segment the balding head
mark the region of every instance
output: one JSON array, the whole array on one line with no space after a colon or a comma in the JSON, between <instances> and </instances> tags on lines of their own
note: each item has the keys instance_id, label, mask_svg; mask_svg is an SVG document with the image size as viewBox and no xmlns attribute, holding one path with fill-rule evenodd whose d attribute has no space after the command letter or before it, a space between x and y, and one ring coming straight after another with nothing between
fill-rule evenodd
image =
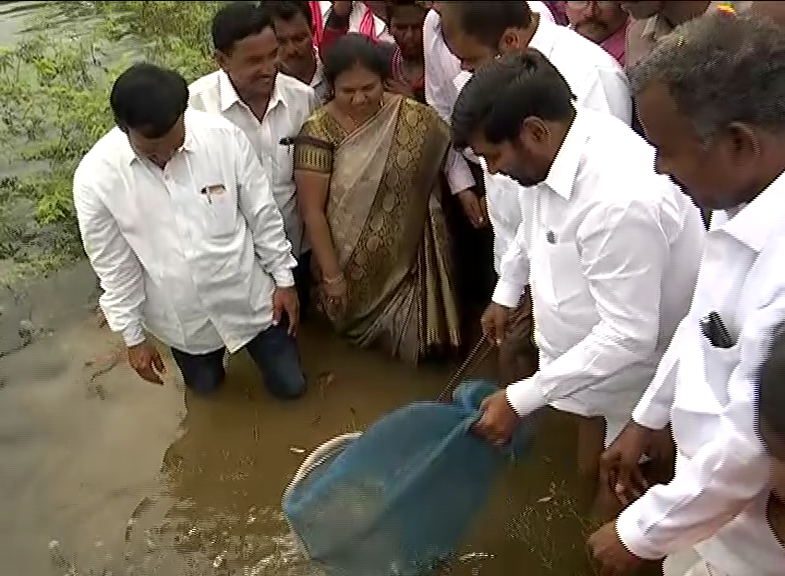
<instances>
[{"instance_id":1,"label":"balding head","mask_svg":"<svg viewBox=\"0 0 785 576\"><path fill-rule=\"evenodd\" d=\"M777 1L763 1L755 0L749 9L751 12L770 19L779 25L785 27L785 2Z\"/></svg>"}]
</instances>

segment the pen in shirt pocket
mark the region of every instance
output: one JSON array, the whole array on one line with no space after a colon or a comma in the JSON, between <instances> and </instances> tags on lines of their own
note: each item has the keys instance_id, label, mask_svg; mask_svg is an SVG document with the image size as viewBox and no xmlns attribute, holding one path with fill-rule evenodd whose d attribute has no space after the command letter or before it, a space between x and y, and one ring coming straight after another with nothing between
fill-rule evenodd
<instances>
[{"instance_id":1,"label":"pen in shirt pocket","mask_svg":"<svg viewBox=\"0 0 785 576\"><path fill-rule=\"evenodd\" d=\"M714 347L726 349L733 347L733 341L718 312L712 310L709 314L700 320L700 325L702 333Z\"/></svg>"},{"instance_id":2,"label":"pen in shirt pocket","mask_svg":"<svg viewBox=\"0 0 785 576\"><path fill-rule=\"evenodd\" d=\"M209 204L212 204L212 197L210 192L207 187L203 187L200 191L200 195L202 195L206 197Z\"/></svg>"}]
</instances>

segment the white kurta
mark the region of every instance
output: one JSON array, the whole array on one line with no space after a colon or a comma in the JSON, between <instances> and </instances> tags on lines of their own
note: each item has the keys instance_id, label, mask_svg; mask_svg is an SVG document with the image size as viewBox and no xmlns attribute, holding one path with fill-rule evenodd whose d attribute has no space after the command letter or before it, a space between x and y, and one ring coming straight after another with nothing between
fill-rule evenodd
<instances>
[{"instance_id":1,"label":"white kurta","mask_svg":"<svg viewBox=\"0 0 785 576\"><path fill-rule=\"evenodd\" d=\"M198 110L222 116L240 128L252 144L272 186L273 196L283 216L287 237L292 245L293 255L298 256L308 249L305 239L303 225L297 204L293 174L293 146L289 140L298 135L305 122L318 105L314 90L297 79L281 74L277 75L274 89L265 114L261 122L238 96L226 73L222 69L196 80L190 87L190 106Z\"/></svg>"},{"instance_id":2,"label":"white kurta","mask_svg":"<svg viewBox=\"0 0 785 576\"><path fill-rule=\"evenodd\" d=\"M678 450L676 476L670 484L655 486L623 512L617 521L618 534L630 551L643 558L659 558L694 545L703 559L722 573L732 576L782 576L785 572L785 552L769 528L764 514L769 493L769 463L755 427L756 373L767 354L774 327L785 319L785 278L782 273L782 263L785 259L785 213L782 209L785 179L782 174L762 194L728 220L725 213L714 213L691 309L680 325L658 369L657 374L633 413L633 420L644 426L658 430L670 422ZM700 320L712 311L718 312L736 344L731 348L715 348L701 333Z\"/></svg>"},{"instance_id":3,"label":"white kurta","mask_svg":"<svg viewBox=\"0 0 785 576\"><path fill-rule=\"evenodd\" d=\"M104 291L99 302L111 329L122 334L128 346L143 342L145 328L167 345L192 354L208 353L224 346L234 352L272 324L272 298L275 287L293 287L292 270L296 265L268 179L250 142L238 128L222 117L189 109L185 114L186 136L184 144L163 170L135 154L126 135L116 127L98 141L82 160L74 176L74 200L84 247Z\"/></svg>"},{"instance_id":4,"label":"white kurta","mask_svg":"<svg viewBox=\"0 0 785 576\"><path fill-rule=\"evenodd\" d=\"M533 377L507 387L510 404L523 415L548 403L559 409L587 416L603 416L617 424L624 424L650 381L678 323L688 310L700 260L705 233L699 211L668 178L654 172L654 150L628 126L612 116L580 108L545 181L521 194L522 223L501 265L501 275L492 300L507 307L516 306L526 284L531 283L537 343L541 353L541 368Z\"/></svg>"}]
</instances>

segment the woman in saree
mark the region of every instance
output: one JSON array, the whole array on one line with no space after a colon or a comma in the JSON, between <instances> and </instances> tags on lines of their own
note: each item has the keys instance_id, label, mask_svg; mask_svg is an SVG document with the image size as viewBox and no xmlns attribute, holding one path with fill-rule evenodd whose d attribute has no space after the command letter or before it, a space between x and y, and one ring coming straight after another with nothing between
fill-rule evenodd
<instances>
[{"instance_id":1,"label":"woman in saree","mask_svg":"<svg viewBox=\"0 0 785 576\"><path fill-rule=\"evenodd\" d=\"M430 353L459 347L458 318L445 224L441 204L440 175L450 142L448 127L431 108L405 97L384 91L390 65L374 42L358 34L347 34L335 42L324 56L324 74L332 90L332 99L313 114L303 127L295 145L295 177L299 203L315 259L315 274L320 287L322 307L336 331L360 347L378 346L387 350L391 355L414 363Z\"/></svg>"}]
</instances>

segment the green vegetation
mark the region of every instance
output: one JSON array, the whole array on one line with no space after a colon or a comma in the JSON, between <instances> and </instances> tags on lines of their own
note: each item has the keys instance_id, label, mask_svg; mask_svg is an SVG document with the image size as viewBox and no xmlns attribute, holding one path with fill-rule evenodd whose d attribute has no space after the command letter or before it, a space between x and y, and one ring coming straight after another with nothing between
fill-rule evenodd
<instances>
[{"instance_id":1,"label":"green vegetation","mask_svg":"<svg viewBox=\"0 0 785 576\"><path fill-rule=\"evenodd\" d=\"M112 125L107 96L113 80L131 61L143 59L178 70L190 81L210 71L213 67L209 38L210 20L222 2L212 1L96 1L92 2L45 4L42 24L13 49L0 49L0 140L3 144L3 174L15 174L0 178L0 260L14 261L16 271L46 271L82 255L71 195L73 172L81 158ZM65 14L68 24L52 29L51 23Z\"/></svg>"}]
</instances>

